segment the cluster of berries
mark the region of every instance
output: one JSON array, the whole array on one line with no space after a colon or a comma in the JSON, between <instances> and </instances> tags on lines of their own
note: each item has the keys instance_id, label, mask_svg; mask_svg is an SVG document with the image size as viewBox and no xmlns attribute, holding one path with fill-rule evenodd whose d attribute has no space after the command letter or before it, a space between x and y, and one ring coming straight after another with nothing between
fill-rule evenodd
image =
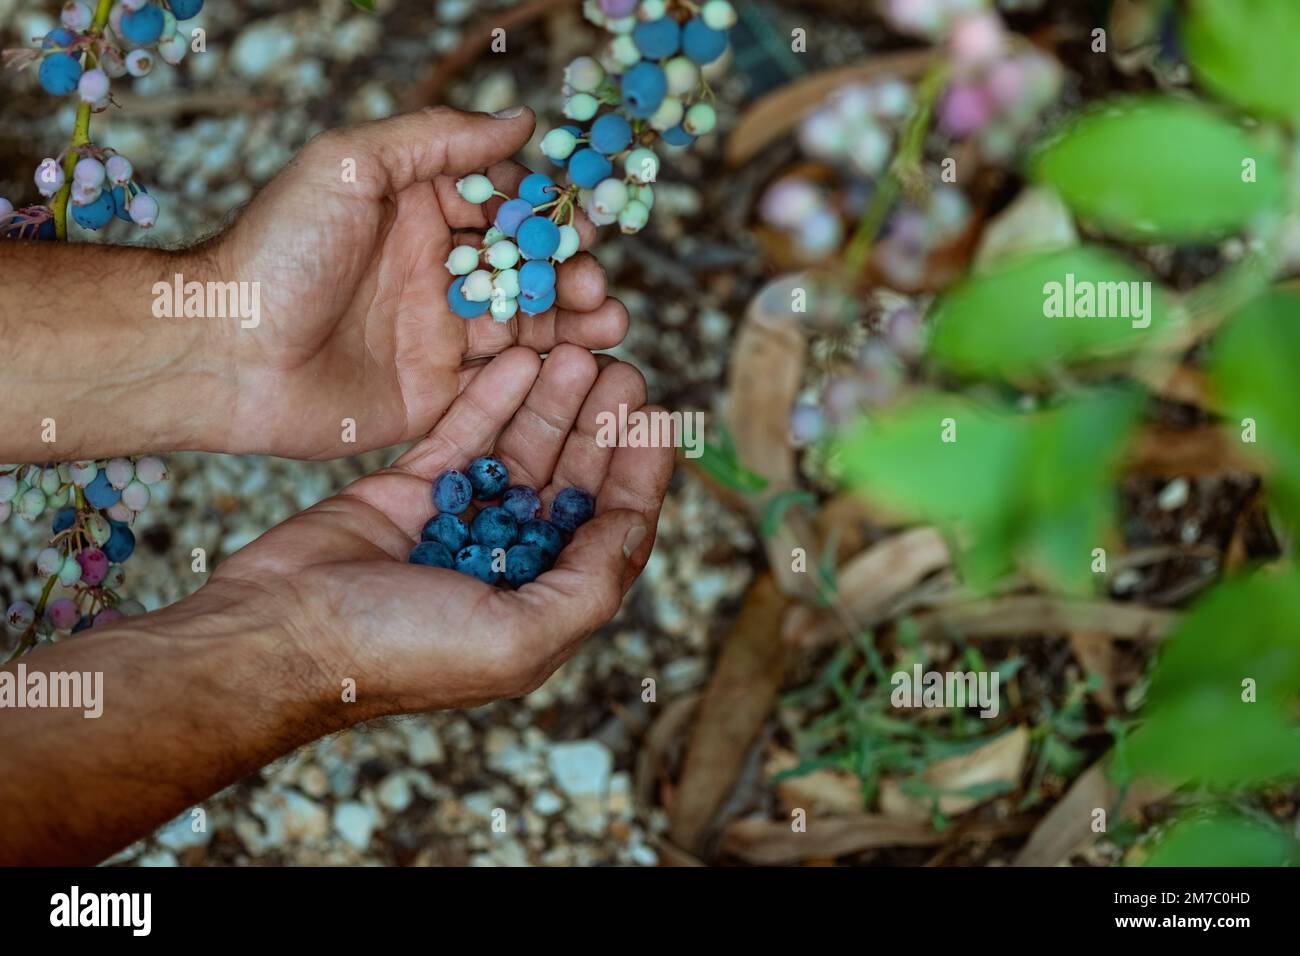
<instances>
[{"instance_id":1,"label":"cluster of berries","mask_svg":"<svg viewBox=\"0 0 1300 956\"><path fill-rule=\"evenodd\" d=\"M144 228L153 227L158 214L158 204L134 178L134 170L130 161L115 151L90 145L73 148L79 158L74 162L70 194L72 219L85 229L98 230L107 225L114 216ZM16 212L7 200L0 199L0 227L7 226L6 233L12 238L29 238L54 239L54 221L40 212L47 207L30 207ZM48 199L54 197L67 183L62 158L46 157L37 167L34 180L39 192Z\"/></svg>"},{"instance_id":2,"label":"cluster of berries","mask_svg":"<svg viewBox=\"0 0 1300 956\"><path fill-rule=\"evenodd\" d=\"M514 589L532 581L553 566L569 535L594 515L594 501L590 494L574 486L560 491L551 504L549 521L541 517L542 503L536 490L525 486L509 486L509 474L503 462L487 456L473 460L465 472L449 470L437 477L431 493L437 513L424 525L420 541L410 553L409 563L455 570L492 585L502 581ZM470 518L467 513L474 501L483 503Z\"/></svg>"},{"instance_id":3,"label":"cluster of berries","mask_svg":"<svg viewBox=\"0 0 1300 956\"><path fill-rule=\"evenodd\" d=\"M550 130L541 142L541 151L568 175L564 186L539 172L525 178L514 198L501 193L482 175L468 176L457 185L462 196L475 204L504 199L481 246L463 245L454 250L446 266L457 278L448 290L448 303L456 314L471 320L490 311L495 320L505 322L519 314L538 315L554 305L555 266L578 250L578 234L571 223L579 206L597 226L617 223L624 233L638 233L648 222L661 160L651 147L658 140L682 148L717 127L717 116L701 68L720 59L728 48L728 31L738 17L728 0L711 0L699 6L679 0L586 0L585 15L614 35L598 58L581 56L568 65L565 75L565 116L575 122Z\"/></svg>"},{"instance_id":4,"label":"cluster of berries","mask_svg":"<svg viewBox=\"0 0 1300 956\"><path fill-rule=\"evenodd\" d=\"M163 461L153 456L39 466L0 465L0 522L14 512L32 521L53 509L53 537L36 558L36 570L46 581L37 604L19 600L8 607L5 620L11 631L20 634L19 651L57 630L76 632L146 611L138 601L122 599L118 593L126 578L122 565L133 553L137 542L130 526L151 500L155 486L169 478ZM72 595L52 598L56 585L73 591Z\"/></svg>"}]
</instances>

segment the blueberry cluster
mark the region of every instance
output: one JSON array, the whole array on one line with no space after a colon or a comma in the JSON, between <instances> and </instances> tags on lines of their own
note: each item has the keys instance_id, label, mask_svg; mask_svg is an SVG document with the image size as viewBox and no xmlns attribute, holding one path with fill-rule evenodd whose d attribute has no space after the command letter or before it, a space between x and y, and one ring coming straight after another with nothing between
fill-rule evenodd
<instances>
[{"instance_id":1,"label":"blueberry cluster","mask_svg":"<svg viewBox=\"0 0 1300 956\"><path fill-rule=\"evenodd\" d=\"M74 149L80 157L74 164L70 195L72 219L79 225L90 230L101 229L116 217L144 228L153 227L158 214L158 203L134 177L134 170L130 161L115 151L88 145ZM38 191L48 199L64 188L66 181L63 165L56 158L46 157L37 167L34 178ZM36 238L53 238L53 222L45 218L38 229ZM8 229L12 237L23 238L31 228L30 224L16 223ZM0 200L0 220L14 211L6 200Z\"/></svg>"},{"instance_id":2,"label":"blueberry cluster","mask_svg":"<svg viewBox=\"0 0 1300 956\"><path fill-rule=\"evenodd\" d=\"M536 489L510 484L506 466L496 458L482 457L472 461L466 471L448 470L439 476L432 487L433 503L438 512L424 525L420 541L410 553L409 563L459 571L492 585L503 581L513 589L532 581L553 566L569 535L594 515L593 496L578 488L564 488L552 502L549 521L541 517L542 504ZM482 504L470 517L469 511L474 501Z\"/></svg>"},{"instance_id":3,"label":"blueberry cluster","mask_svg":"<svg viewBox=\"0 0 1300 956\"><path fill-rule=\"evenodd\" d=\"M162 460L153 456L136 459L116 458L104 462L86 461L47 466L0 465L0 523L14 513L33 521L50 510L55 511L50 542L36 558L36 570L46 582L37 605L17 600L6 611L6 624L23 638L20 647L29 646L37 634L47 635L54 631L79 631L118 620L125 615L144 613L144 607L134 600L123 600L118 593L126 577L122 564L133 554L137 542L130 526L150 502L154 488L169 477ZM55 587L72 590L71 596L55 596Z\"/></svg>"}]
</instances>

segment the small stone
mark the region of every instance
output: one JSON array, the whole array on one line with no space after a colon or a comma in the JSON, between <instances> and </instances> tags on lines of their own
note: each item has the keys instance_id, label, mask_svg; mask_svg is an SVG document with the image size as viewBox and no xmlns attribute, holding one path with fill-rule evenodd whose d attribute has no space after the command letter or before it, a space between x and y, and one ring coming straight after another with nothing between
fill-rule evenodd
<instances>
[{"instance_id":1,"label":"small stone","mask_svg":"<svg viewBox=\"0 0 1300 956\"><path fill-rule=\"evenodd\" d=\"M545 817L553 816L564 808L564 799L550 789L543 789L536 794L531 803L532 809L539 815Z\"/></svg>"},{"instance_id":2,"label":"small stone","mask_svg":"<svg viewBox=\"0 0 1300 956\"><path fill-rule=\"evenodd\" d=\"M1172 480L1163 487L1157 497L1157 504L1160 509L1166 511L1174 511L1184 506L1188 501L1190 488L1187 480L1180 477Z\"/></svg>"},{"instance_id":3,"label":"small stone","mask_svg":"<svg viewBox=\"0 0 1300 956\"><path fill-rule=\"evenodd\" d=\"M378 822L374 811L362 803L351 801L339 805L334 809L333 820L334 828L346 842L359 849L366 849L370 842L373 831Z\"/></svg>"},{"instance_id":4,"label":"small stone","mask_svg":"<svg viewBox=\"0 0 1300 956\"><path fill-rule=\"evenodd\" d=\"M404 724L407 740L407 753L413 763L417 765L441 764L444 759L444 752L440 739L432 726L423 722L410 721Z\"/></svg>"},{"instance_id":5,"label":"small stone","mask_svg":"<svg viewBox=\"0 0 1300 956\"><path fill-rule=\"evenodd\" d=\"M255 80L268 74L277 67L291 60L295 45L294 35L279 23L270 21L255 24L240 31L231 52L232 67L244 79Z\"/></svg>"},{"instance_id":6,"label":"small stone","mask_svg":"<svg viewBox=\"0 0 1300 956\"><path fill-rule=\"evenodd\" d=\"M376 790L376 796L382 806L395 813L400 813L408 808L412 804L413 796L411 784L404 774L398 773L393 773L384 778Z\"/></svg>"},{"instance_id":7,"label":"small stone","mask_svg":"<svg viewBox=\"0 0 1300 956\"><path fill-rule=\"evenodd\" d=\"M286 789L283 793L284 806L283 817L284 837L291 841L312 841L322 839L329 831L329 818L324 808L308 797L291 789Z\"/></svg>"}]
</instances>

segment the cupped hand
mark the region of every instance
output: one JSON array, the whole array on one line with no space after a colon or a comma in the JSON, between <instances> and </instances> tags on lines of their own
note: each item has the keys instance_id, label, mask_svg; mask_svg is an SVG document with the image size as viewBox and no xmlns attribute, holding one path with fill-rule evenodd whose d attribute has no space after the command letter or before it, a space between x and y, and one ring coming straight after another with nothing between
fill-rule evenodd
<instances>
[{"instance_id":1,"label":"cupped hand","mask_svg":"<svg viewBox=\"0 0 1300 956\"><path fill-rule=\"evenodd\" d=\"M451 279L444 264L454 244L476 242L502 200L477 207L457 194L456 180L472 172L485 172L499 191L511 196L528 170L508 159L528 141L536 122L529 110L503 117L438 108L324 133L312 140L243 212L230 229L201 252L213 281L258 282L259 324L228 321L214 324L234 382L235 401L223 450L267 453L296 458L332 458L425 436L489 358L516 344L542 354L565 342L588 349L610 348L622 340L629 319L623 305L607 296L604 273L591 255L582 251L558 268L557 308L501 324L486 316L469 322L452 314L445 298ZM585 244L594 237L594 227L580 215L576 223Z\"/></svg>"},{"instance_id":2,"label":"cupped hand","mask_svg":"<svg viewBox=\"0 0 1300 956\"><path fill-rule=\"evenodd\" d=\"M277 621L325 694L337 695L344 679L355 679L361 715L377 715L475 705L532 691L570 655L591 631L611 619L648 558L673 465L672 448L606 448L597 439L600 412L645 407L645 381L630 364L598 359L577 346L559 345L543 361L531 348L508 348L485 365L428 436L387 469L367 477L267 533L217 567L210 585ZM437 475L491 451L509 467L512 482L539 488L546 509L558 491L576 485L596 495L596 516L580 528L553 568L515 592L496 588L456 572L405 563L425 523L434 512L430 486Z\"/></svg>"}]
</instances>

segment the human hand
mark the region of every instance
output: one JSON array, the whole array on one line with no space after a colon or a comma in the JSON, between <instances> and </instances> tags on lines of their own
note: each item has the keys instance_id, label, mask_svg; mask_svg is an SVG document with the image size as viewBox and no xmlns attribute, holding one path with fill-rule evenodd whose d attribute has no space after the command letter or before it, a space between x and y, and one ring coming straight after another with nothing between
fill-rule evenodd
<instances>
[{"instance_id":1,"label":"human hand","mask_svg":"<svg viewBox=\"0 0 1300 956\"><path fill-rule=\"evenodd\" d=\"M208 587L280 630L311 668L335 708L343 679L357 680L357 720L388 714L477 705L497 698L523 695L541 684L595 628L611 619L648 558L674 460L671 448L604 448L597 444L598 413L618 408L642 409L646 396L642 375L626 363L599 361L583 348L560 344L542 361L531 348L507 348L480 371L427 437L386 470L366 477L266 534L218 566ZM439 474L491 451L506 464L515 482L539 488L546 508L559 490L576 485L596 495L596 516L579 530L552 570L516 591L499 590L454 571L409 565L406 559L432 511L431 482Z\"/></svg>"},{"instance_id":2,"label":"human hand","mask_svg":"<svg viewBox=\"0 0 1300 956\"><path fill-rule=\"evenodd\" d=\"M511 195L528 170L507 159L527 142L536 122L528 110L509 119L439 108L328 132L316 138L263 190L226 233L199 252L213 281L260 282L260 321L255 328L228 321L211 325L233 376L235 399L224 450L327 459L425 436L489 358L516 344L543 354L566 342L587 349L611 348L623 339L629 318L622 304L607 296L604 273L590 254L579 253L558 269L558 307L535 317L520 316L505 324L457 318L446 305L446 291L452 279L443 265L453 245L466 241L465 231L486 229L501 199L480 207L464 201L455 190L457 179L473 171L485 172L500 191ZM585 246L594 236L594 227L581 215L576 222ZM355 443L344 444L342 421L356 421ZM355 168L355 182L344 181L347 168Z\"/></svg>"}]
</instances>

